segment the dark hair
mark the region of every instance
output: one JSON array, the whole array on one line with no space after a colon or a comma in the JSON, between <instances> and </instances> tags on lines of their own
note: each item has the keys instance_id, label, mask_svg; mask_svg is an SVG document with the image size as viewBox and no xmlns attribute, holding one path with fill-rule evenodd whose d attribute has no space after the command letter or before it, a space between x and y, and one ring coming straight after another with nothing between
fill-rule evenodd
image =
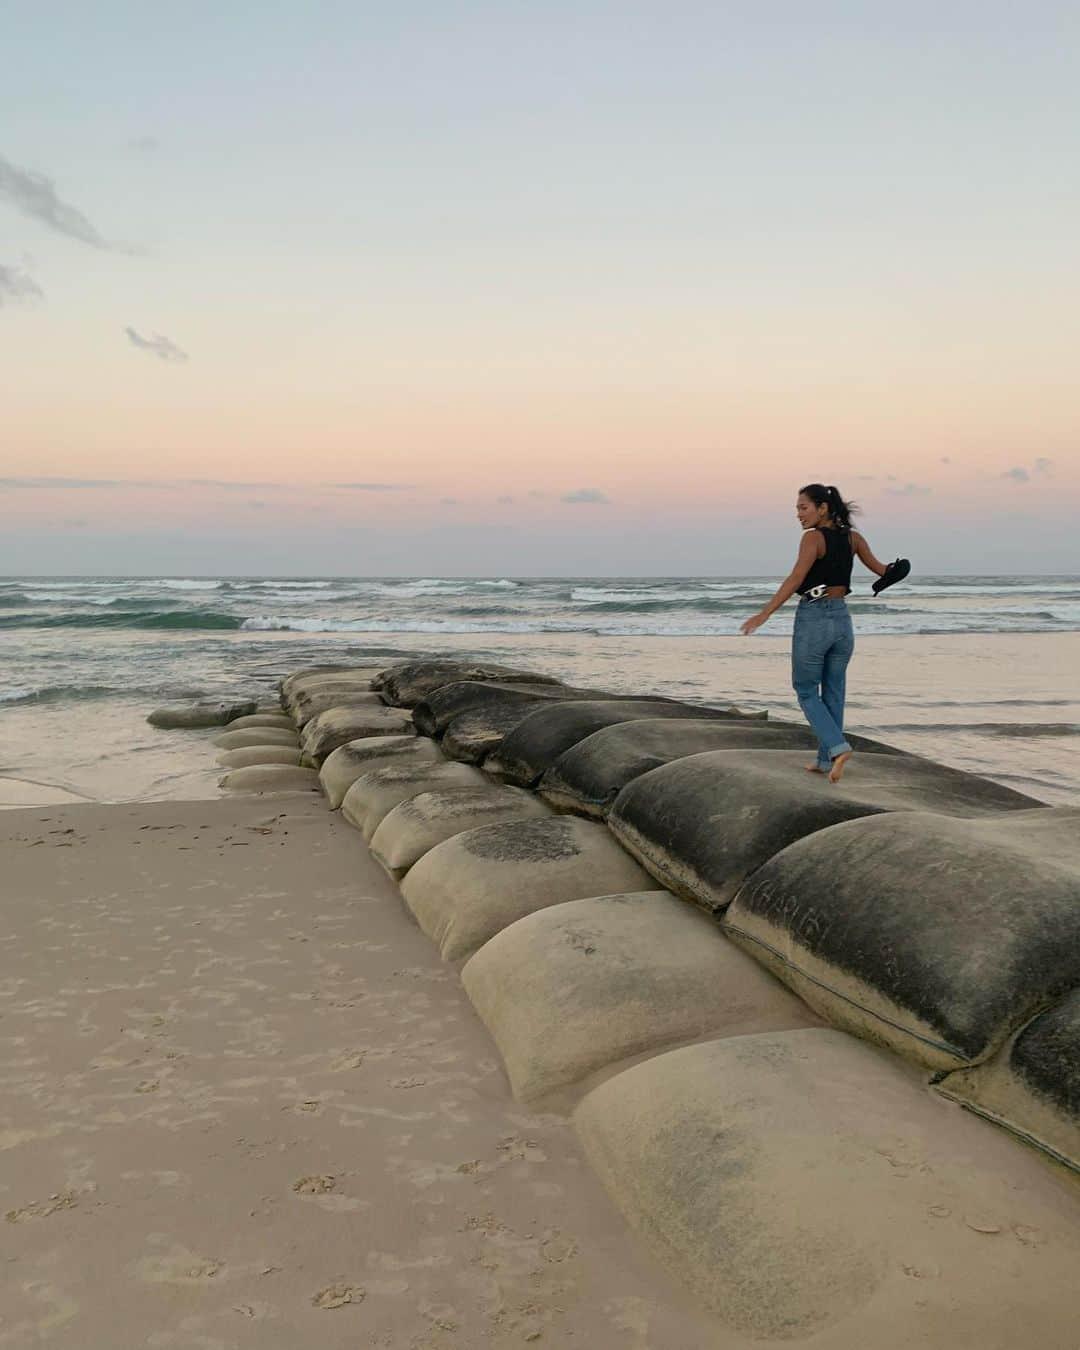
<instances>
[{"instance_id":1,"label":"dark hair","mask_svg":"<svg viewBox=\"0 0 1080 1350\"><path fill-rule=\"evenodd\" d=\"M853 502L845 502L836 486L827 486L820 483L812 483L801 488L798 495L805 495L817 506L826 505L836 528L846 531L851 529L851 517L861 509Z\"/></svg>"}]
</instances>

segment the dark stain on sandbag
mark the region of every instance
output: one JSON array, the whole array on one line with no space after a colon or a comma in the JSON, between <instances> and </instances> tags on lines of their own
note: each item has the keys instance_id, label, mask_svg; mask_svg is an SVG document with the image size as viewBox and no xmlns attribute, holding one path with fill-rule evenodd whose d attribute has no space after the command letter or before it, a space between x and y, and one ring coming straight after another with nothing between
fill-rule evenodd
<instances>
[{"instance_id":1,"label":"dark stain on sandbag","mask_svg":"<svg viewBox=\"0 0 1080 1350\"><path fill-rule=\"evenodd\" d=\"M478 828L462 836L462 843L467 852L477 857L495 861L518 862L541 862L567 859L580 855L580 849L573 837L573 823L565 819L514 822Z\"/></svg>"}]
</instances>

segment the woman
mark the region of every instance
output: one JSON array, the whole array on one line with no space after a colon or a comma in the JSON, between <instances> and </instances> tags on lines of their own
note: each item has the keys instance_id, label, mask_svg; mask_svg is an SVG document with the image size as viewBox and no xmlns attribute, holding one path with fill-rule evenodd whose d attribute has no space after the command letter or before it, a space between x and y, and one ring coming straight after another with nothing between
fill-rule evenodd
<instances>
[{"instance_id":1,"label":"woman","mask_svg":"<svg viewBox=\"0 0 1080 1350\"><path fill-rule=\"evenodd\" d=\"M817 761L806 770L827 775L832 783L839 782L853 751L843 735L846 670L854 649L853 625L844 598L849 591L854 556L881 579L888 568L874 556L862 535L851 527L851 517L858 508L843 499L836 487L813 483L800 489L795 511L804 532L794 568L765 607L740 626L742 634L749 636L796 592L802 597L795 615L792 650L792 682L801 707L818 739Z\"/></svg>"}]
</instances>

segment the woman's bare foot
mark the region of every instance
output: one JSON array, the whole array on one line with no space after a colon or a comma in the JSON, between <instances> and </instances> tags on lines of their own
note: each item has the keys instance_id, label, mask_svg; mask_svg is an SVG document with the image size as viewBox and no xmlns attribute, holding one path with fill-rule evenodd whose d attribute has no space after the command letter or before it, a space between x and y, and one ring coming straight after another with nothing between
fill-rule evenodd
<instances>
[{"instance_id":1,"label":"woman's bare foot","mask_svg":"<svg viewBox=\"0 0 1080 1350\"><path fill-rule=\"evenodd\" d=\"M853 752L849 750L838 755L832 760L832 765L829 774L829 780L833 783L837 783L841 780L846 766L851 757Z\"/></svg>"},{"instance_id":2,"label":"woman's bare foot","mask_svg":"<svg viewBox=\"0 0 1080 1350\"><path fill-rule=\"evenodd\" d=\"M806 772L816 774L826 774L829 770L816 763L813 764L805 765L804 768Z\"/></svg>"}]
</instances>

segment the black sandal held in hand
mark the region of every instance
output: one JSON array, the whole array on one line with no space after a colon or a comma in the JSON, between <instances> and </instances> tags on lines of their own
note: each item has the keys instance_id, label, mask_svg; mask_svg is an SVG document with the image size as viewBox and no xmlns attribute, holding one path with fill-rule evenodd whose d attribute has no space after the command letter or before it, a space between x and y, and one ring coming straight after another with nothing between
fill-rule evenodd
<instances>
[{"instance_id":1,"label":"black sandal held in hand","mask_svg":"<svg viewBox=\"0 0 1080 1350\"><path fill-rule=\"evenodd\" d=\"M904 558L898 558L886 566L884 573L872 584L872 590L875 595L879 595L884 590L907 577L911 569L910 561Z\"/></svg>"}]
</instances>

